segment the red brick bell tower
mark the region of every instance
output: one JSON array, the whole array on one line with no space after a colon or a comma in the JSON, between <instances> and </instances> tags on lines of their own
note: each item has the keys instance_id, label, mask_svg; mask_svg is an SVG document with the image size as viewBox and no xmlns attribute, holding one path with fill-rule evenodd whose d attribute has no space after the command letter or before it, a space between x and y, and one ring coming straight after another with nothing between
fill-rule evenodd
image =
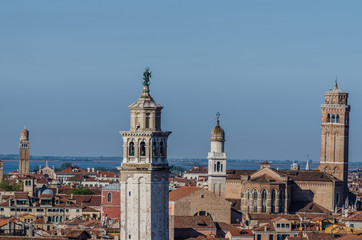
<instances>
[{"instance_id":1,"label":"red brick bell tower","mask_svg":"<svg viewBox=\"0 0 362 240\"><path fill-rule=\"evenodd\" d=\"M336 79L335 87L324 94L325 102L321 107L322 113L321 136L321 142L320 163L319 170L324 171L335 176L337 178L343 181L343 193L341 197L342 202L347 196L348 190L347 186L348 170L348 161L349 139L349 119L350 107L348 104L348 93L338 88L337 80Z\"/></svg>"}]
</instances>

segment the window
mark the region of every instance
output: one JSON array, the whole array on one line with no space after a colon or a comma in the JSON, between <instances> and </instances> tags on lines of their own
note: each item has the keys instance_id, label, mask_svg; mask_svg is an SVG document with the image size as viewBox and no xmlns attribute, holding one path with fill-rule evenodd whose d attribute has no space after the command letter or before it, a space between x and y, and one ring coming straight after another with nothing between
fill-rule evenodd
<instances>
[{"instance_id":1,"label":"window","mask_svg":"<svg viewBox=\"0 0 362 240\"><path fill-rule=\"evenodd\" d=\"M112 193L108 193L107 196L107 200L108 202L112 202Z\"/></svg>"},{"instance_id":2,"label":"window","mask_svg":"<svg viewBox=\"0 0 362 240\"><path fill-rule=\"evenodd\" d=\"M129 191L129 196L131 196L131 191Z\"/></svg>"},{"instance_id":3,"label":"window","mask_svg":"<svg viewBox=\"0 0 362 240\"><path fill-rule=\"evenodd\" d=\"M280 213L284 213L285 205L285 195L283 189L280 191L279 198L279 203L280 203L279 207L279 211Z\"/></svg>"},{"instance_id":4,"label":"window","mask_svg":"<svg viewBox=\"0 0 362 240\"><path fill-rule=\"evenodd\" d=\"M253 205L254 211L256 214L257 210L257 207L258 193L256 189L254 189L253 196Z\"/></svg>"},{"instance_id":5,"label":"window","mask_svg":"<svg viewBox=\"0 0 362 240\"><path fill-rule=\"evenodd\" d=\"M274 239L274 235L270 234L269 236L269 240L273 240Z\"/></svg>"},{"instance_id":6,"label":"window","mask_svg":"<svg viewBox=\"0 0 362 240\"><path fill-rule=\"evenodd\" d=\"M281 226L281 228L285 228L285 223L282 223Z\"/></svg>"},{"instance_id":7,"label":"window","mask_svg":"<svg viewBox=\"0 0 362 240\"><path fill-rule=\"evenodd\" d=\"M81 210L77 209L76 212L79 212Z\"/></svg>"},{"instance_id":8,"label":"window","mask_svg":"<svg viewBox=\"0 0 362 240\"><path fill-rule=\"evenodd\" d=\"M348 226L354 228L354 224L351 224Z\"/></svg>"},{"instance_id":9,"label":"window","mask_svg":"<svg viewBox=\"0 0 362 240\"><path fill-rule=\"evenodd\" d=\"M336 123L339 123L340 119L340 115L338 113L336 116Z\"/></svg>"},{"instance_id":10,"label":"window","mask_svg":"<svg viewBox=\"0 0 362 240\"><path fill-rule=\"evenodd\" d=\"M277 223L277 228L280 228L280 223Z\"/></svg>"},{"instance_id":11,"label":"window","mask_svg":"<svg viewBox=\"0 0 362 240\"><path fill-rule=\"evenodd\" d=\"M290 227L289 223L286 223L286 228L289 228Z\"/></svg>"},{"instance_id":12,"label":"window","mask_svg":"<svg viewBox=\"0 0 362 240\"><path fill-rule=\"evenodd\" d=\"M201 195L201 198L204 198L204 195Z\"/></svg>"},{"instance_id":13,"label":"window","mask_svg":"<svg viewBox=\"0 0 362 240\"><path fill-rule=\"evenodd\" d=\"M146 146L145 142L141 142L140 145L140 156L145 156L146 154L146 149L145 144Z\"/></svg>"},{"instance_id":14,"label":"window","mask_svg":"<svg viewBox=\"0 0 362 240\"><path fill-rule=\"evenodd\" d=\"M134 156L134 143L132 142L130 142L129 147L129 156Z\"/></svg>"},{"instance_id":15,"label":"window","mask_svg":"<svg viewBox=\"0 0 362 240\"><path fill-rule=\"evenodd\" d=\"M335 114L333 112L332 117L332 118L331 122L334 123L335 123Z\"/></svg>"},{"instance_id":16,"label":"window","mask_svg":"<svg viewBox=\"0 0 362 240\"><path fill-rule=\"evenodd\" d=\"M0 208L0 211L4 211L4 208Z\"/></svg>"},{"instance_id":17,"label":"window","mask_svg":"<svg viewBox=\"0 0 362 240\"><path fill-rule=\"evenodd\" d=\"M164 156L164 144L162 140L160 143L160 156Z\"/></svg>"},{"instance_id":18,"label":"window","mask_svg":"<svg viewBox=\"0 0 362 240\"><path fill-rule=\"evenodd\" d=\"M250 192L248 188L247 193L247 212L250 212L250 204L251 206L250 201Z\"/></svg>"},{"instance_id":19,"label":"window","mask_svg":"<svg viewBox=\"0 0 362 240\"><path fill-rule=\"evenodd\" d=\"M271 199L271 213L275 213L276 209L276 199L275 201L276 197L276 190L274 189L272 190Z\"/></svg>"},{"instance_id":20,"label":"window","mask_svg":"<svg viewBox=\"0 0 362 240\"><path fill-rule=\"evenodd\" d=\"M220 170L220 162L218 160L217 165L217 172L221 171Z\"/></svg>"},{"instance_id":21,"label":"window","mask_svg":"<svg viewBox=\"0 0 362 240\"><path fill-rule=\"evenodd\" d=\"M330 114L328 112L327 117L327 122L330 123L331 119L330 118Z\"/></svg>"},{"instance_id":22,"label":"window","mask_svg":"<svg viewBox=\"0 0 362 240\"><path fill-rule=\"evenodd\" d=\"M261 234L258 234L257 236L257 240L261 240L262 238L261 239Z\"/></svg>"},{"instance_id":23,"label":"window","mask_svg":"<svg viewBox=\"0 0 362 240\"><path fill-rule=\"evenodd\" d=\"M265 188L262 192L262 213L266 213L267 207L266 203L267 199L267 194Z\"/></svg>"},{"instance_id":24,"label":"window","mask_svg":"<svg viewBox=\"0 0 362 240\"><path fill-rule=\"evenodd\" d=\"M145 123L146 126L144 127L149 128L149 127L150 113L146 113L146 117L145 121L146 119L146 125Z\"/></svg>"}]
</instances>

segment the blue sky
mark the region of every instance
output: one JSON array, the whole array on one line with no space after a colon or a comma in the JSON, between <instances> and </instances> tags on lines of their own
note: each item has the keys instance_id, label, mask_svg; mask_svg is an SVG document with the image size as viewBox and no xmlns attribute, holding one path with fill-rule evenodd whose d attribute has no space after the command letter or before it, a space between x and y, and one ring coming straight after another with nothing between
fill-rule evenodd
<instances>
[{"instance_id":1,"label":"blue sky","mask_svg":"<svg viewBox=\"0 0 362 240\"><path fill-rule=\"evenodd\" d=\"M350 93L351 117L350 161L358 161L362 151L360 146L362 131L358 124L362 116L362 80L362 60L361 1L131 1L41 1L0 1L0 153L17 153L19 134L24 125L30 130L32 155L89 156L122 156L121 137L117 131L129 129L129 105L141 95L143 69L148 66L152 70L151 96L165 107L163 111L163 129L174 131L169 140L169 158L205 158L209 149L209 139L211 130L215 124L215 112L221 112L221 123L227 135L226 150L230 158L243 159L291 159L304 160L308 153L314 161L319 159L320 141L320 106L323 102L323 93L333 87L337 74L340 87Z\"/></svg>"}]
</instances>

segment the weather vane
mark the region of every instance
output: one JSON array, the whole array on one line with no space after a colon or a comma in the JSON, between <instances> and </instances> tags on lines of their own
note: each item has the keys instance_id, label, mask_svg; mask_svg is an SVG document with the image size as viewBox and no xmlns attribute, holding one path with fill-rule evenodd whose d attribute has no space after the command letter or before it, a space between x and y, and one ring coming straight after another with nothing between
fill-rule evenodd
<instances>
[{"instance_id":1,"label":"weather vane","mask_svg":"<svg viewBox=\"0 0 362 240\"><path fill-rule=\"evenodd\" d=\"M219 118L221 114L218 112L217 111L215 120L217 120L217 125L219 125Z\"/></svg>"},{"instance_id":2,"label":"weather vane","mask_svg":"<svg viewBox=\"0 0 362 240\"><path fill-rule=\"evenodd\" d=\"M148 88L150 84L151 73L153 73L149 71L149 67L146 67L144 72L143 75L144 77L143 78L144 82L143 80L143 85Z\"/></svg>"}]
</instances>

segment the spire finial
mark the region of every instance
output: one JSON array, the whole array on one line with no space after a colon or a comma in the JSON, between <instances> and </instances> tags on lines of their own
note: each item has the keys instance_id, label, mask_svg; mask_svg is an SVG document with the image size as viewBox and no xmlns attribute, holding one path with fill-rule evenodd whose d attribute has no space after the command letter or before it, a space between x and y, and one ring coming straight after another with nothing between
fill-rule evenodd
<instances>
[{"instance_id":1,"label":"spire finial","mask_svg":"<svg viewBox=\"0 0 362 240\"><path fill-rule=\"evenodd\" d=\"M221 114L218 112L217 111L215 120L217 120L217 126L219 126L219 118Z\"/></svg>"},{"instance_id":2,"label":"spire finial","mask_svg":"<svg viewBox=\"0 0 362 240\"><path fill-rule=\"evenodd\" d=\"M338 79L336 74L335 85L335 89L338 89Z\"/></svg>"}]
</instances>

